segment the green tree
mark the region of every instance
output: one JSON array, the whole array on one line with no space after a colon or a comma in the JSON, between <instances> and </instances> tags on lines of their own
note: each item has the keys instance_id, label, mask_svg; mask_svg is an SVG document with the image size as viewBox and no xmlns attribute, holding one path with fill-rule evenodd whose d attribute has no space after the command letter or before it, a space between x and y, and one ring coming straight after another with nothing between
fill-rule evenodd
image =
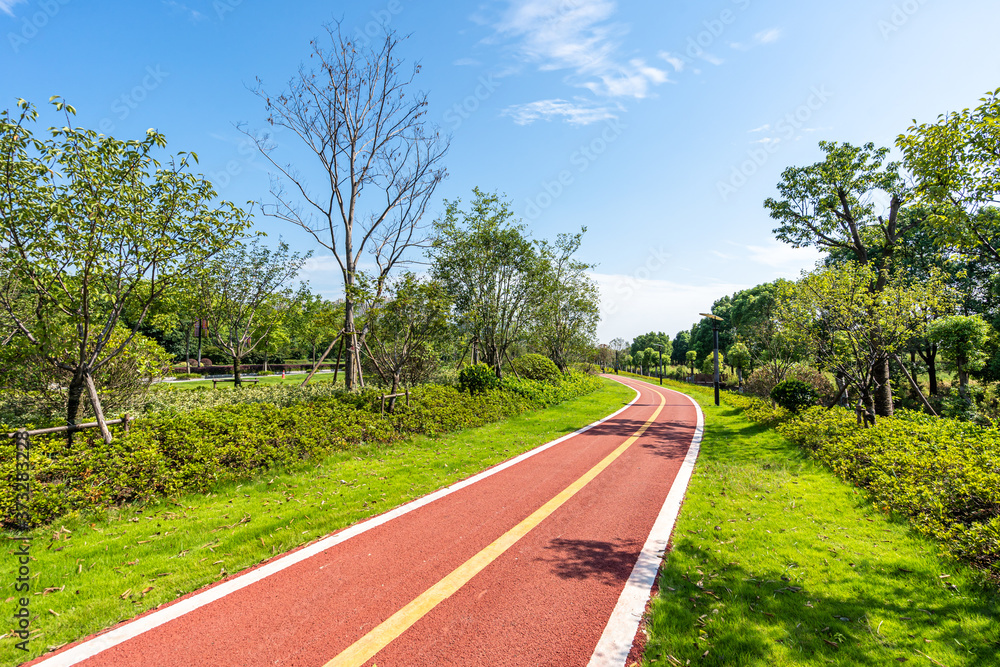
<instances>
[{"instance_id":1,"label":"green tree","mask_svg":"<svg viewBox=\"0 0 1000 667\"><path fill-rule=\"evenodd\" d=\"M65 112L65 126L50 129L48 139L37 139L31 130L39 115L31 104L19 99L16 112L0 111L0 176L5 184L0 194L0 246L6 246L11 268L29 291L34 308L26 313L0 289L0 304L18 333L55 372L68 375L66 423L77 424L84 392L88 394L104 440L111 442L95 378L130 348L153 305L180 278L233 241L248 225L247 215L228 202L214 203L216 194L209 182L189 172L197 156L182 152L162 163L155 156L167 144L164 136L150 129L143 139L122 141L87 129L70 127L74 108L53 97L55 110Z\"/></svg>"},{"instance_id":2,"label":"green tree","mask_svg":"<svg viewBox=\"0 0 1000 667\"><path fill-rule=\"evenodd\" d=\"M451 303L442 285L432 280L421 279L411 273L405 273L388 284L383 297L368 306L365 318L370 329L365 349L374 368L385 383L391 385L391 394L397 393L405 376L411 381L424 381L438 363L435 344L447 334L447 319ZM396 402L394 397L388 406L391 412Z\"/></svg>"},{"instance_id":3,"label":"green tree","mask_svg":"<svg viewBox=\"0 0 1000 667\"><path fill-rule=\"evenodd\" d=\"M995 262L1000 261L1000 215L996 209L1000 199L1000 88L980 100L981 104L975 108L941 115L935 122L915 125L897 139L897 145L903 154L905 164L915 177L917 194L937 210L931 220L945 240L962 248L984 252Z\"/></svg>"},{"instance_id":4,"label":"green tree","mask_svg":"<svg viewBox=\"0 0 1000 667\"><path fill-rule=\"evenodd\" d=\"M825 154L825 160L806 167L792 167L785 170L778 186L779 198L767 198L764 205L779 225L773 230L777 238L795 247L813 246L826 251L840 250L853 255L852 259L862 265L875 264L869 291L878 292L884 288L889 277L888 264L899 241L916 225L915 221L902 221L899 214L903 206L913 197L901 175L899 163L887 162L889 150L869 143L859 147L846 143L820 142L819 147ZM878 415L891 416L893 408L888 356L885 352L875 370L877 390L875 409ZM881 211L875 203L884 197L889 201L886 209Z\"/></svg>"},{"instance_id":5,"label":"green tree","mask_svg":"<svg viewBox=\"0 0 1000 667\"><path fill-rule=\"evenodd\" d=\"M960 394L967 403L971 404L968 390L969 372L982 369L986 363L985 347L993 331L991 326L978 315L970 316L953 315L932 322L928 329L927 338L939 344L947 357L954 365L960 380Z\"/></svg>"},{"instance_id":6,"label":"green tree","mask_svg":"<svg viewBox=\"0 0 1000 667\"><path fill-rule=\"evenodd\" d=\"M249 245L237 244L216 256L205 267L202 273L202 290L204 309L210 324L210 334L214 344L228 355L233 364L235 387L241 386L241 365L245 357L265 341L273 328L280 322L293 298L293 290L288 284L298 273L308 256L290 252L286 243L280 241L276 250L270 250L255 240Z\"/></svg>"},{"instance_id":7,"label":"green tree","mask_svg":"<svg viewBox=\"0 0 1000 667\"><path fill-rule=\"evenodd\" d=\"M691 375L693 378L694 374L695 365L697 361L697 350L689 350L686 354L686 361L690 369Z\"/></svg>"},{"instance_id":8,"label":"green tree","mask_svg":"<svg viewBox=\"0 0 1000 667\"><path fill-rule=\"evenodd\" d=\"M691 336L690 331L681 331L676 334L672 342L671 362L675 365L683 365L686 360L686 355L690 347L690 342Z\"/></svg>"},{"instance_id":9,"label":"green tree","mask_svg":"<svg viewBox=\"0 0 1000 667\"><path fill-rule=\"evenodd\" d=\"M742 390L743 374L744 369L748 368L751 360L750 352L747 346L742 342L737 342L728 349L725 355L731 365L737 372L739 390Z\"/></svg>"},{"instance_id":10,"label":"green tree","mask_svg":"<svg viewBox=\"0 0 1000 667\"><path fill-rule=\"evenodd\" d=\"M928 325L924 313L927 309L941 309L952 298L939 276L913 284L900 276L887 277L883 290L874 291L869 288L876 279L873 265L848 262L840 266L817 270L807 275L789 290L779 307L779 317L785 328L785 335L808 350L821 367L834 371L858 392L865 411L874 419L875 411L875 392L880 381L879 369L888 355L899 354L911 339L922 334Z\"/></svg>"},{"instance_id":11,"label":"green tree","mask_svg":"<svg viewBox=\"0 0 1000 667\"><path fill-rule=\"evenodd\" d=\"M545 292L539 288L545 283L547 267L527 235L523 224L515 223L509 203L494 193L488 194L475 187L474 198L468 211L461 210L459 200L448 203L444 217L435 222L436 237L429 253L432 276L443 284L453 301L459 326L467 332L474 350L473 361L477 361L479 352L500 378L502 374L502 365L511 347L525 338Z\"/></svg>"},{"instance_id":12,"label":"green tree","mask_svg":"<svg viewBox=\"0 0 1000 667\"><path fill-rule=\"evenodd\" d=\"M600 292L587 272L596 266L573 259L581 244L586 227L577 234L559 234L554 245L544 241L538 243L540 255L544 268L543 278L539 287L542 293L534 319L531 338L541 343L550 358L563 373L572 359L580 357L583 351L591 346L596 335L596 327L600 317Z\"/></svg>"}]
</instances>

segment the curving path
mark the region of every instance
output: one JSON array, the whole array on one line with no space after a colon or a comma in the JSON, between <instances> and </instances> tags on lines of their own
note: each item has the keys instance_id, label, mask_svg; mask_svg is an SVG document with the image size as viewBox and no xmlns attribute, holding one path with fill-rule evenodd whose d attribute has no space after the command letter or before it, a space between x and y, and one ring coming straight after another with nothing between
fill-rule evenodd
<instances>
[{"instance_id":1,"label":"curving path","mask_svg":"<svg viewBox=\"0 0 1000 667\"><path fill-rule=\"evenodd\" d=\"M697 454L702 422L700 410L687 396L634 380L618 379L637 390L636 400L613 416L477 476L228 579L31 663L42 665L132 666L257 665L345 666L544 665L624 665Z\"/></svg>"}]
</instances>

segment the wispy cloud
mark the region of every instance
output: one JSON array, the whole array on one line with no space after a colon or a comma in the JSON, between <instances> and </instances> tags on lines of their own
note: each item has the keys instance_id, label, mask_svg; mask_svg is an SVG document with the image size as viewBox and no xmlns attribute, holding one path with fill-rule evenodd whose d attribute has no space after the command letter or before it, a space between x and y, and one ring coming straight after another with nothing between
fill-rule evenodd
<instances>
[{"instance_id":1,"label":"wispy cloud","mask_svg":"<svg viewBox=\"0 0 1000 667\"><path fill-rule=\"evenodd\" d=\"M804 269L812 269L818 261L822 258L823 254L814 248L796 248L776 240L772 239L767 241L765 245L746 245L747 257L752 262L766 266L777 271L781 277L796 277Z\"/></svg>"},{"instance_id":2,"label":"wispy cloud","mask_svg":"<svg viewBox=\"0 0 1000 667\"><path fill-rule=\"evenodd\" d=\"M198 22L206 19L206 16L200 12L174 0L162 0L162 3L169 8L175 13L186 15L191 22Z\"/></svg>"},{"instance_id":3,"label":"wispy cloud","mask_svg":"<svg viewBox=\"0 0 1000 667\"><path fill-rule=\"evenodd\" d=\"M668 71L647 63L640 57L624 57L620 54L621 40L628 31L622 24L612 21L618 5L612 0L509 0L507 8L493 26L500 38L513 41L513 48L519 59L535 65L541 71L566 73L565 80L568 85L588 90L597 97L609 99L641 99L650 95L653 87L669 81ZM568 122L583 123L606 118L613 106L594 106L598 110L603 109L605 113L581 112L578 105L569 105L563 100L543 100L535 113L546 107L552 112L539 117L563 116ZM521 106L511 108L509 115L531 122L531 115L518 115Z\"/></svg>"},{"instance_id":4,"label":"wispy cloud","mask_svg":"<svg viewBox=\"0 0 1000 667\"><path fill-rule=\"evenodd\" d=\"M574 125L585 125L615 118L622 107L615 105L594 105L578 99L573 102L561 99L550 99L512 106L502 111L503 115L513 118L514 122L520 125L528 125L537 120L564 120Z\"/></svg>"},{"instance_id":5,"label":"wispy cloud","mask_svg":"<svg viewBox=\"0 0 1000 667\"><path fill-rule=\"evenodd\" d=\"M661 51L658 56L672 66L675 72L682 72L685 66L685 60L682 58L665 51Z\"/></svg>"},{"instance_id":6,"label":"wispy cloud","mask_svg":"<svg viewBox=\"0 0 1000 667\"><path fill-rule=\"evenodd\" d=\"M473 58L461 58L454 61L453 64L455 66L480 66L481 62Z\"/></svg>"},{"instance_id":7,"label":"wispy cloud","mask_svg":"<svg viewBox=\"0 0 1000 667\"><path fill-rule=\"evenodd\" d=\"M776 27L761 31L755 34L749 43L734 42L730 43L731 48L742 51L746 51L756 47L770 44L775 42L780 38L782 33L781 29Z\"/></svg>"},{"instance_id":8,"label":"wispy cloud","mask_svg":"<svg viewBox=\"0 0 1000 667\"><path fill-rule=\"evenodd\" d=\"M14 17L13 7L15 5L25 1L26 0L0 0L0 11L2 11L10 16Z\"/></svg>"}]
</instances>

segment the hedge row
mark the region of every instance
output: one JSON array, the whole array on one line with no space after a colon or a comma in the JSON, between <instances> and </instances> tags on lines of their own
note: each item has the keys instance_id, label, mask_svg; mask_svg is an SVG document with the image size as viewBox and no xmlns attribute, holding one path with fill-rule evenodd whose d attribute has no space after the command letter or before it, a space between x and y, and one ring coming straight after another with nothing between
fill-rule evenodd
<instances>
[{"instance_id":1,"label":"hedge row","mask_svg":"<svg viewBox=\"0 0 1000 667\"><path fill-rule=\"evenodd\" d=\"M761 399L732 396L727 401L743 409L750 420L778 425L777 430L827 464L839 476L867 490L878 509L907 516L917 530L942 542L952 554L981 568L996 580L1000 580L1000 431L961 421L940 418L904 410L868 429L858 426L854 413L845 409L810 408L795 417Z\"/></svg>"},{"instance_id":2,"label":"hedge row","mask_svg":"<svg viewBox=\"0 0 1000 667\"><path fill-rule=\"evenodd\" d=\"M69 448L64 438L49 436L32 437L32 496L26 508L34 525L44 524L69 513L98 509L187 491L204 492L218 482L246 478L266 468L315 458L366 443L391 443L412 433L435 434L487 424L597 389L601 381L581 376L571 378L557 388L525 380L497 390L473 396L446 386L423 386L412 391L409 409L400 401L396 414L379 414L377 392L317 397L290 406L283 392L276 404L263 401L163 411L140 418L129 431L106 445L94 429L77 435ZM12 525L15 506L13 457L6 451L0 466L0 515L5 526Z\"/></svg>"}]
</instances>

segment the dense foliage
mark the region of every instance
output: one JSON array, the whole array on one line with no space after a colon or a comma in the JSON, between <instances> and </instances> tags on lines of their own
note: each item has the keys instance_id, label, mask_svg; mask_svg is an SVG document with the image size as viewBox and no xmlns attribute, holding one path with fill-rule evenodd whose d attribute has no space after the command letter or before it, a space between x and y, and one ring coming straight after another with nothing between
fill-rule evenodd
<instances>
[{"instance_id":1,"label":"dense foliage","mask_svg":"<svg viewBox=\"0 0 1000 667\"><path fill-rule=\"evenodd\" d=\"M69 512L86 511L188 491L204 491L220 481L246 478L264 469L309 460L362 443L389 444L410 434L436 434L482 425L592 392L600 386L600 379L575 373L558 385L524 379L505 379L503 387L472 393L441 385L420 386L412 391L408 408L400 402L394 414L380 414L378 392L342 393L322 384L302 389L279 385L224 392L173 391L157 396L159 409L134 423L130 431L105 444L96 431L89 431L69 445L59 436L32 437L33 493L27 506L33 522L41 525ZM14 505L14 461L7 457L0 464L0 517L10 526Z\"/></svg>"},{"instance_id":2,"label":"dense foliage","mask_svg":"<svg viewBox=\"0 0 1000 667\"><path fill-rule=\"evenodd\" d=\"M806 408L815 405L819 399L819 393L810 385L800 380L790 379L779 383L770 391L770 397L779 406L791 412L796 413L800 412Z\"/></svg>"}]
</instances>

